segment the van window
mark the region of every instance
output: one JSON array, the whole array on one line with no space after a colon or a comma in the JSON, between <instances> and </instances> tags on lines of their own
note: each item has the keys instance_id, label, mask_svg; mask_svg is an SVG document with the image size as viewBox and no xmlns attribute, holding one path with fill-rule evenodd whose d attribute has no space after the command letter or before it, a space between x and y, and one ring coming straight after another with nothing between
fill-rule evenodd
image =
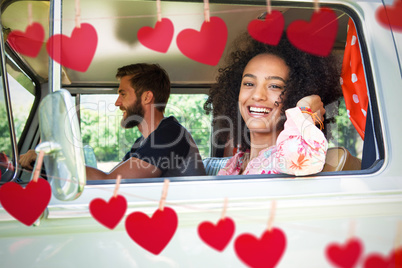
<instances>
[{"instance_id":1,"label":"van window","mask_svg":"<svg viewBox=\"0 0 402 268\"><path fill-rule=\"evenodd\" d=\"M207 94L172 94L169 99L166 109L165 116L173 115L191 134L198 147L200 154L203 159L210 156L211 121L212 119L211 115L206 115L203 106L207 98Z\"/></svg>"},{"instance_id":2,"label":"van window","mask_svg":"<svg viewBox=\"0 0 402 268\"><path fill-rule=\"evenodd\" d=\"M12 107L17 143L19 142L21 135L26 123L32 108L35 98L35 85L33 81L11 61L8 61L6 65L7 66L8 78Z\"/></svg>"},{"instance_id":3,"label":"van window","mask_svg":"<svg viewBox=\"0 0 402 268\"><path fill-rule=\"evenodd\" d=\"M95 155L97 164L96 163L97 168L106 172L110 171L123 157L130 148L134 142L140 135L140 134L137 128L129 129L124 129L120 127L121 113L117 107L114 104L117 98L117 94L110 94L106 95L98 94L82 94L80 97L80 119L81 135L84 148L88 146L92 149Z\"/></svg>"},{"instance_id":4,"label":"van window","mask_svg":"<svg viewBox=\"0 0 402 268\"><path fill-rule=\"evenodd\" d=\"M348 115L346 107L344 98L342 98L339 103L338 112L334 117L331 113L331 107L327 107L327 118L333 118L334 122L326 126L330 128L328 137L328 147L334 147L339 146L347 148L352 155L362 159L363 144L363 140L356 130L351 121Z\"/></svg>"},{"instance_id":5,"label":"van window","mask_svg":"<svg viewBox=\"0 0 402 268\"><path fill-rule=\"evenodd\" d=\"M88 145L92 147L97 158L98 168L108 171L115 166L131 147L135 140L140 134L136 128L125 130L120 127L121 113L113 104L118 96L82 95L81 102L81 126L84 145ZM173 115L190 131L199 148L202 158L227 156L227 152L232 153L232 149L226 150L222 156L221 148L225 143L215 145L210 141L214 139L213 133L219 131L219 126L215 126L212 132L211 127L212 115L206 115L203 106L207 96L202 94L190 94L184 90L184 94L172 94L166 109L166 116ZM351 115L350 99L352 95L348 95L344 93L344 97L338 101L325 107L327 112L326 118L332 120L325 129L330 147L345 147L354 158L362 159L364 143L362 132L356 131L356 123ZM337 37L333 44L332 52L339 58L339 72L352 63L344 58L348 40L348 28L352 20L345 11L334 9L338 22ZM285 28L297 20L309 20L314 12L314 8L292 8L274 7L282 12L285 20ZM161 55L160 60L169 73L178 84L185 83L187 78L197 87L197 79L181 76L181 72L173 71L169 72L169 68L173 68L174 61L164 62L165 58ZM365 66L367 62L367 51L362 50L357 54L361 59L360 69L363 74L363 81L372 74L365 72L371 68ZM263 6L260 10L245 7L244 13L248 14L249 18L248 22L253 19L264 18L265 10ZM209 77L207 81L203 78L207 89L211 86L218 72L210 73L203 71L204 65L198 64L200 72L192 72L198 75L202 74ZM225 52L215 70L225 66L224 59L232 47L232 43L228 43ZM235 38L246 30L247 22L242 31L231 35L228 42L233 42ZM232 21L237 11L233 11L233 13L222 15L227 21ZM368 99L368 88L370 84L364 81L365 98ZM366 113L368 108L364 106L361 110ZM356 38L357 42L364 42L364 39ZM363 133L365 125L363 123ZM191 88L187 89L190 93ZM220 15L219 11L216 15Z\"/></svg>"},{"instance_id":6,"label":"van window","mask_svg":"<svg viewBox=\"0 0 402 268\"><path fill-rule=\"evenodd\" d=\"M96 158L96 167L101 170L108 172L121 161L123 157L131 148L135 141L141 134L137 128L127 129L123 129L120 125L122 117L122 112L114 105L118 95L114 94L84 94L80 96L80 116L81 134L85 153L89 146L94 153ZM202 158L208 157L210 153L211 119L203 110L203 105L207 97L205 94L171 94L165 113L166 117L172 115L191 133L200 151Z\"/></svg>"}]
</instances>

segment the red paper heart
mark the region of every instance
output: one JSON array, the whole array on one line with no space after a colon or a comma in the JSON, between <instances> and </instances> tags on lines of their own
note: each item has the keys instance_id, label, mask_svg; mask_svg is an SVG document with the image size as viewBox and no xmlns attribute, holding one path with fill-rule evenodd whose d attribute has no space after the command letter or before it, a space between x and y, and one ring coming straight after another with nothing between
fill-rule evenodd
<instances>
[{"instance_id":1,"label":"red paper heart","mask_svg":"<svg viewBox=\"0 0 402 268\"><path fill-rule=\"evenodd\" d=\"M402 0L395 0L392 6L390 5L383 6L379 7L376 11L376 18L379 23L387 27L391 24L392 29L396 31L402 31Z\"/></svg>"},{"instance_id":2,"label":"red paper heart","mask_svg":"<svg viewBox=\"0 0 402 268\"><path fill-rule=\"evenodd\" d=\"M7 39L11 47L17 52L30 57L36 57L39 53L43 43L45 36L45 32L43 26L39 23L35 22L28 26L24 32L16 30L12 31L8 36Z\"/></svg>"},{"instance_id":3,"label":"red paper heart","mask_svg":"<svg viewBox=\"0 0 402 268\"><path fill-rule=\"evenodd\" d=\"M368 256L364 262L363 268L401 268L402 266L402 247L400 247L394 251L391 252L388 257L382 255L378 253L373 253Z\"/></svg>"},{"instance_id":4,"label":"red paper heart","mask_svg":"<svg viewBox=\"0 0 402 268\"><path fill-rule=\"evenodd\" d=\"M137 33L137 37L141 44L150 49L154 50L158 52L166 53L167 52L173 38L174 28L173 23L168 18L164 18L155 24L155 28L145 26L139 29Z\"/></svg>"},{"instance_id":5,"label":"red paper heart","mask_svg":"<svg viewBox=\"0 0 402 268\"><path fill-rule=\"evenodd\" d=\"M95 199L90 202L89 207L91 215L99 222L105 226L110 229L114 229L123 217L126 211L127 207L127 202L124 196L118 195L110 198L109 203L100 198Z\"/></svg>"},{"instance_id":6,"label":"red paper heart","mask_svg":"<svg viewBox=\"0 0 402 268\"><path fill-rule=\"evenodd\" d=\"M235 251L238 257L245 263L251 267L275 267L281 258L285 250L286 244L286 239L285 234L279 228L274 228L270 231L265 231L259 239L254 236L250 234L243 234L238 237L235 241Z\"/></svg>"},{"instance_id":7,"label":"red paper heart","mask_svg":"<svg viewBox=\"0 0 402 268\"><path fill-rule=\"evenodd\" d=\"M44 211L49 203L51 198L51 188L49 184L46 180L39 178L37 182L30 181L25 188L21 187L18 183L12 182L5 183L0 189L0 202L4 209L12 216L19 221L28 226L32 225L41 215Z\"/></svg>"},{"instance_id":8,"label":"red paper heart","mask_svg":"<svg viewBox=\"0 0 402 268\"><path fill-rule=\"evenodd\" d=\"M226 217L218 221L217 226L210 222L202 222L198 227L198 233L200 237L206 244L219 251L223 251L223 250L227 245L230 241L234 233L235 229L235 224L231 218Z\"/></svg>"},{"instance_id":9,"label":"red paper heart","mask_svg":"<svg viewBox=\"0 0 402 268\"><path fill-rule=\"evenodd\" d=\"M267 14L264 21L256 19L252 20L248 25L248 31L250 35L256 40L270 45L277 45L279 42L282 35L285 23L282 13L278 11L274 10L270 13L272 14Z\"/></svg>"},{"instance_id":10,"label":"red paper heart","mask_svg":"<svg viewBox=\"0 0 402 268\"><path fill-rule=\"evenodd\" d=\"M192 29L185 29L180 32L177 37L177 45L180 51L187 57L195 61L213 66L217 65L222 55L225 48L228 34L227 28L225 22L218 17L211 17L209 22L205 22L202 24L201 31L197 31Z\"/></svg>"},{"instance_id":11,"label":"red paper heart","mask_svg":"<svg viewBox=\"0 0 402 268\"><path fill-rule=\"evenodd\" d=\"M87 70L94 56L96 49L98 40L95 28L91 25L86 23L82 23L80 28L76 28L72 31L71 38L67 36L59 34L52 36L47 43L47 50L50 57L57 62L66 67L77 71L84 72Z\"/></svg>"},{"instance_id":12,"label":"red paper heart","mask_svg":"<svg viewBox=\"0 0 402 268\"><path fill-rule=\"evenodd\" d=\"M177 228L178 222L178 218L176 212L172 209L168 207L164 207L164 211L157 209L150 219L146 214L139 212L133 212L127 217L125 223L126 231L133 241L148 251L156 255L158 255L167 245L173 236Z\"/></svg>"},{"instance_id":13,"label":"red paper heart","mask_svg":"<svg viewBox=\"0 0 402 268\"><path fill-rule=\"evenodd\" d=\"M330 262L331 262L339 267L344 268L350 268L354 267L357 263L362 253L363 249L362 243L359 239L353 238L354 239L349 239L345 245L340 245L336 243L332 243L327 246L326 251L326 255Z\"/></svg>"},{"instance_id":14,"label":"red paper heart","mask_svg":"<svg viewBox=\"0 0 402 268\"><path fill-rule=\"evenodd\" d=\"M332 9L326 8L320 8L320 12L314 12L309 23L303 20L296 20L290 24L287 30L287 35L290 42L296 47L301 50L317 56L328 56L331 52L333 45L335 41L338 29L338 23L336 14Z\"/></svg>"}]
</instances>

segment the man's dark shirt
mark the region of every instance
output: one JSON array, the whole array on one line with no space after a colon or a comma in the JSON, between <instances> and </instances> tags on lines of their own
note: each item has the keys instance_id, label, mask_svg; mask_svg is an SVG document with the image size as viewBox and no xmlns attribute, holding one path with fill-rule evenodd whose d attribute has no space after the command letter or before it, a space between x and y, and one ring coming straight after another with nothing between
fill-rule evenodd
<instances>
[{"instance_id":1,"label":"man's dark shirt","mask_svg":"<svg viewBox=\"0 0 402 268\"><path fill-rule=\"evenodd\" d=\"M123 161L127 161L130 157L134 157L158 167L162 172L161 176L170 177L183 176L206 175L205 170L197 147L189 132L172 116L162 119L158 126L146 139L142 136L136 140L130 151L124 156Z\"/></svg>"}]
</instances>

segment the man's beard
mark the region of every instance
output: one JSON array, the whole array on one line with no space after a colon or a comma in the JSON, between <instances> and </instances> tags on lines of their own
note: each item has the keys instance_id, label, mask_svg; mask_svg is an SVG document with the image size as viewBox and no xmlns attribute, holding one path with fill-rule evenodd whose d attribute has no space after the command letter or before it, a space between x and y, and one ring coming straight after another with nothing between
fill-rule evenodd
<instances>
[{"instance_id":1,"label":"man's beard","mask_svg":"<svg viewBox=\"0 0 402 268\"><path fill-rule=\"evenodd\" d=\"M121 126L126 129L132 128L137 126L142 122L144 115L144 111L141 104L141 100L137 99L135 103L130 106L126 108L126 117L121 120Z\"/></svg>"}]
</instances>

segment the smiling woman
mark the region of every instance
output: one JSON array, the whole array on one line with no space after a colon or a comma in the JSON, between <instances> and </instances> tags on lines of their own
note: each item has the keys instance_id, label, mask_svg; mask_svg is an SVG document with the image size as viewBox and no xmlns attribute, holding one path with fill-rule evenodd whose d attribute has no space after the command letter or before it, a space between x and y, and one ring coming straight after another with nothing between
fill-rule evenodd
<instances>
[{"instance_id":1,"label":"smiling woman","mask_svg":"<svg viewBox=\"0 0 402 268\"><path fill-rule=\"evenodd\" d=\"M325 163L326 152L328 145L324 135L314 124L318 122L323 125L322 121L325 117L324 105L337 101L342 95L339 83L339 72L337 68L337 63L334 57L319 57L297 50L284 36L278 45L274 46L263 44L246 35L240 37L244 49L238 49L230 55L229 67L223 68L215 86L211 88L210 96L205 105L207 112L213 111L215 121L222 120L225 127L234 126L227 132L220 132L225 140L233 139L233 144L239 146L239 151L218 174L223 175L246 174L272 174L285 173L299 175L313 174L321 171Z\"/></svg>"}]
</instances>

